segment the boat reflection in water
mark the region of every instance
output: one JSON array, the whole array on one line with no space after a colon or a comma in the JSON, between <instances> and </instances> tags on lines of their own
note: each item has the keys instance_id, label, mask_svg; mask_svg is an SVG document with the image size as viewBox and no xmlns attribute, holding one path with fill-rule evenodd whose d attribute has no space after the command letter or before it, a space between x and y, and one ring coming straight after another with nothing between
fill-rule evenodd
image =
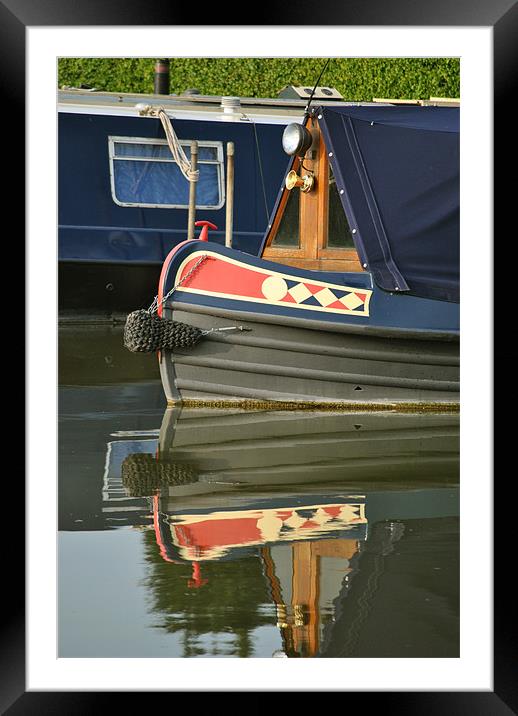
<instances>
[{"instance_id":1,"label":"boat reflection in water","mask_svg":"<svg viewBox=\"0 0 518 716\"><path fill-rule=\"evenodd\" d=\"M360 496L325 501L325 496L310 500L299 497L290 500L277 498L268 502L267 506L226 511L197 511L191 514L159 513L159 497L154 498L155 516L154 521L156 537L162 559L172 562L189 561L192 565L192 576L188 583L189 588L199 588L209 583L203 572L203 565L212 559L241 559L252 546L258 549L271 598L275 605L277 625L281 630L285 653L291 656L314 656L317 652L326 618L332 616L332 603L346 587L362 542L367 536L364 498Z\"/></svg>"},{"instance_id":2,"label":"boat reflection in water","mask_svg":"<svg viewBox=\"0 0 518 716\"><path fill-rule=\"evenodd\" d=\"M458 498L458 414L435 414L272 412L223 411L170 408L165 413L155 452L125 452L119 474L127 498L148 498L154 529L147 531L147 558L153 566L148 584L164 627L172 631L185 630L184 656L206 655L206 648L196 652L197 639L203 634L229 632L238 637L238 656L251 656L250 632L258 627L275 623L282 638L282 648L272 649L272 655L293 657L374 655L368 642L377 629L378 656L454 656L458 651L458 574L456 569ZM412 618L413 599L424 600L427 616ZM447 602L446 616L438 614L437 604ZM407 570L409 555L414 557L412 570ZM412 629L413 635L394 635ZM171 580L171 568L179 573ZM415 550L420 550L415 568Z\"/></svg>"},{"instance_id":3,"label":"boat reflection in water","mask_svg":"<svg viewBox=\"0 0 518 716\"><path fill-rule=\"evenodd\" d=\"M406 477L458 477L459 447L459 416L455 413L344 412L340 411L317 412L300 410L262 411L169 408L165 413L160 431L158 449L161 460L188 463L199 471L199 480L207 485L220 483L276 486L284 484L315 483L321 481L379 479L403 481Z\"/></svg>"}]
</instances>

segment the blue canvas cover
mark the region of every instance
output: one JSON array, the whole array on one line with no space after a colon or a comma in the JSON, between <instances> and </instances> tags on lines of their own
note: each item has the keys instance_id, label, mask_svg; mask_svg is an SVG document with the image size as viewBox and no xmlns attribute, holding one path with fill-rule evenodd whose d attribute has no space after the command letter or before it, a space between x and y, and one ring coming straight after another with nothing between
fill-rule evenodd
<instances>
[{"instance_id":1,"label":"blue canvas cover","mask_svg":"<svg viewBox=\"0 0 518 716\"><path fill-rule=\"evenodd\" d=\"M385 290L408 292L419 296L457 302L459 298L459 109L450 107L394 106L364 107L320 107L317 111L338 190L347 216L362 263L366 264L377 284Z\"/></svg>"}]
</instances>

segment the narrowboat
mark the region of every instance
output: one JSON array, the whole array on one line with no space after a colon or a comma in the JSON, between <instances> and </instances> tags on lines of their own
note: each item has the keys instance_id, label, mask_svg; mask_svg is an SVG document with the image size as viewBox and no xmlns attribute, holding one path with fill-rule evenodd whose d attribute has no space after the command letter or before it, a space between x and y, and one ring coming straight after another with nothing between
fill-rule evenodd
<instances>
[{"instance_id":1,"label":"narrowboat","mask_svg":"<svg viewBox=\"0 0 518 716\"><path fill-rule=\"evenodd\" d=\"M308 108L302 123L287 124L281 141L290 161L257 256L215 243L206 221L199 237L174 246L163 264L155 306L161 327L171 326L170 340L157 344L162 382L168 403L229 405L236 401L320 405L434 405L459 407L459 108L439 106L351 106L338 104ZM196 333L190 342L174 341L174 331L185 327Z\"/></svg>"},{"instance_id":2,"label":"narrowboat","mask_svg":"<svg viewBox=\"0 0 518 716\"><path fill-rule=\"evenodd\" d=\"M233 247L256 255L288 161L281 147L282 132L288 123L301 120L306 102L300 98L265 99L209 96L187 93L180 95L115 93L69 88L58 91L58 212L59 311L62 316L69 311L88 313L123 313L136 307L149 305L149 296L155 294L162 264L169 251L184 239L188 213L189 183L184 180L167 146L166 135L159 119L148 110L163 107L187 155L193 140L198 141L198 169L200 173L196 198L197 219L210 218L219 228L211 237L212 242L223 243L227 202L226 191L227 144L233 142L235 154L235 181L239 188L233 210ZM330 103L341 101L341 97L331 94Z\"/></svg>"}]
</instances>

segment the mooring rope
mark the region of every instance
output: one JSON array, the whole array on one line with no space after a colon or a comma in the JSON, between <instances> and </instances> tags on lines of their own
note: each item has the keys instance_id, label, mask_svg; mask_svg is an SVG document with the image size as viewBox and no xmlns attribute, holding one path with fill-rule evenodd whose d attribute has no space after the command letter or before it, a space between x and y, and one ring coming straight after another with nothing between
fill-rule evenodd
<instances>
[{"instance_id":1,"label":"mooring rope","mask_svg":"<svg viewBox=\"0 0 518 716\"><path fill-rule=\"evenodd\" d=\"M193 170L191 162L188 159L179 141L168 116L163 108L158 108L157 115L161 122L167 139L170 150L182 173L187 180L195 182L199 180L199 170Z\"/></svg>"},{"instance_id":2,"label":"mooring rope","mask_svg":"<svg viewBox=\"0 0 518 716\"><path fill-rule=\"evenodd\" d=\"M197 182L199 178L199 170L193 170L192 165L186 155L174 130L169 117L163 107L152 107L151 105L139 104L137 108L140 114L159 118L162 124L170 150L184 177L189 181Z\"/></svg>"}]
</instances>

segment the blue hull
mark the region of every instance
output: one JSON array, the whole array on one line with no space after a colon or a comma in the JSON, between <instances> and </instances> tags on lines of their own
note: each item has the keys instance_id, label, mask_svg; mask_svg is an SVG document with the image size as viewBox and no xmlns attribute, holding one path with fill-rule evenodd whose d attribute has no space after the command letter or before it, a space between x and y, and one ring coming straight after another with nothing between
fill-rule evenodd
<instances>
[{"instance_id":1,"label":"blue hull","mask_svg":"<svg viewBox=\"0 0 518 716\"><path fill-rule=\"evenodd\" d=\"M194 241L183 245L173 252L163 269L159 295L166 296L174 286L179 286L164 303L163 315L205 329L239 326L246 330L208 335L195 348L161 352L161 374L168 402L191 400L200 401L256 400L265 401L300 401L310 403L413 403L459 403L459 304L385 292L374 284L369 273L332 273L298 269L250 256L209 243Z\"/></svg>"}]
</instances>

